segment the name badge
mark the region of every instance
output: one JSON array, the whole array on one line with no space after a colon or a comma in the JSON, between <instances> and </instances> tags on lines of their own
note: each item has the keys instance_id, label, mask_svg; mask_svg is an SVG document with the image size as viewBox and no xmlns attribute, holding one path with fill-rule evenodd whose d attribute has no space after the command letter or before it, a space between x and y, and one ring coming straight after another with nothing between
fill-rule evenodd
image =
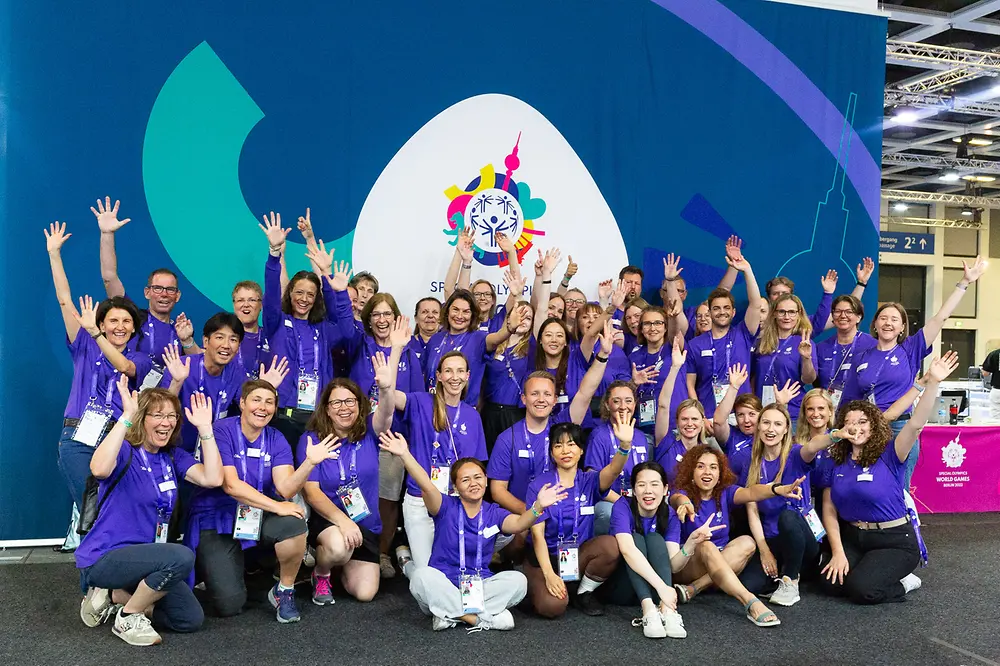
<instances>
[{"instance_id":1,"label":"name badge","mask_svg":"<svg viewBox=\"0 0 1000 666\"><path fill-rule=\"evenodd\" d=\"M826 534L826 531L814 507L807 512L803 514L806 521L816 540L817 541L821 541Z\"/></svg>"},{"instance_id":2,"label":"name badge","mask_svg":"<svg viewBox=\"0 0 1000 666\"><path fill-rule=\"evenodd\" d=\"M580 506L580 515L594 515L595 507L591 505L592 506Z\"/></svg>"},{"instance_id":3,"label":"name badge","mask_svg":"<svg viewBox=\"0 0 1000 666\"><path fill-rule=\"evenodd\" d=\"M86 406L85 411L76 427L72 436L73 440L92 448L97 446L100 438L112 415L111 410L92 401Z\"/></svg>"},{"instance_id":4,"label":"name badge","mask_svg":"<svg viewBox=\"0 0 1000 666\"><path fill-rule=\"evenodd\" d=\"M164 492L175 490L177 486L176 485L175 481L171 479L172 480L165 480L159 484L159 491Z\"/></svg>"},{"instance_id":5,"label":"name badge","mask_svg":"<svg viewBox=\"0 0 1000 666\"><path fill-rule=\"evenodd\" d=\"M233 534L233 538L243 540L247 540L258 541L260 534L263 511L262 509L240 503L237 508Z\"/></svg>"},{"instance_id":6,"label":"name badge","mask_svg":"<svg viewBox=\"0 0 1000 666\"><path fill-rule=\"evenodd\" d=\"M500 529L499 525L495 525L484 528L482 536L485 538L489 538L499 533Z\"/></svg>"},{"instance_id":7,"label":"name badge","mask_svg":"<svg viewBox=\"0 0 1000 666\"><path fill-rule=\"evenodd\" d=\"M701 351L700 355L703 357L714 356L714 350L712 349L706 349Z\"/></svg>"},{"instance_id":8,"label":"name badge","mask_svg":"<svg viewBox=\"0 0 1000 666\"><path fill-rule=\"evenodd\" d=\"M502 353L501 355L495 357L496 360L499 361L503 361L505 357Z\"/></svg>"},{"instance_id":9,"label":"name badge","mask_svg":"<svg viewBox=\"0 0 1000 666\"><path fill-rule=\"evenodd\" d=\"M641 402L639 406L640 425L649 425L655 422L655 409L656 403L652 398Z\"/></svg>"},{"instance_id":10,"label":"name badge","mask_svg":"<svg viewBox=\"0 0 1000 666\"><path fill-rule=\"evenodd\" d=\"M445 466L433 465L431 468L430 478L434 486L444 495L448 495L450 490L450 466Z\"/></svg>"},{"instance_id":11,"label":"name badge","mask_svg":"<svg viewBox=\"0 0 1000 666\"><path fill-rule=\"evenodd\" d=\"M354 481L339 488L337 492L345 511L350 519L356 523L361 521L370 515L370 510L359 486Z\"/></svg>"},{"instance_id":12,"label":"name badge","mask_svg":"<svg viewBox=\"0 0 1000 666\"><path fill-rule=\"evenodd\" d=\"M862 473L857 475L857 482L872 482L874 479L873 474L869 473Z\"/></svg>"},{"instance_id":13,"label":"name badge","mask_svg":"<svg viewBox=\"0 0 1000 666\"><path fill-rule=\"evenodd\" d=\"M683 454L680 454L680 453L676 455L676 461L681 461L683 457Z\"/></svg>"},{"instance_id":14,"label":"name badge","mask_svg":"<svg viewBox=\"0 0 1000 666\"><path fill-rule=\"evenodd\" d=\"M558 404L567 404L569 401L568 395L563 394L559 396L558 395L556 402Z\"/></svg>"},{"instance_id":15,"label":"name badge","mask_svg":"<svg viewBox=\"0 0 1000 666\"><path fill-rule=\"evenodd\" d=\"M841 367L842 370L847 370L851 369L852 365L851 363L843 363Z\"/></svg>"},{"instance_id":16,"label":"name badge","mask_svg":"<svg viewBox=\"0 0 1000 666\"><path fill-rule=\"evenodd\" d=\"M518 457L521 458L530 458L530 452L526 450L519 450L518 453Z\"/></svg>"},{"instance_id":17,"label":"name badge","mask_svg":"<svg viewBox=\"0 0 1000 666\"><path fill-rule=\"evenodd\" d=\"M261 458L261 449L257 448L248 448L246 452L247 457L252 458Z\"/></svg>"},{"instance_id":18,"label":"name badge","mask_svg":"<svg viewBox=\"0 0 1000 666\"><path fill-rule=\"evenodd\" d=\"M148 388L154 388L158 386L164 376L163 368L155 364L146 375L139 389L140 392Z\"/></svg>"},{"instance_id":19,"label":"name badge","mask_svg":"<svg viewBox=\"0 0 1000 666\"><path fill-rule=\"evenodd\" d=\"M319 380L318 375L300 372L298 380L298 401L297 405L298 409L313 411L315 410Z\"/></svg>"},{"instance_id":20,"label":"name badge","mask_svg":"<svg viewBox=\"0 0 1000 666\"><path fill-rule=\"evenodd\" d=\"M578 549L575 544L566 544L560 543L558 548L559 566L559 574L562 579L566 581L574 581L579 579L579 572Z\"/></svg>"},{"instance_id":21,"label":"name badge","mask_svg":"<svg viewBox=\"0 0 1000 666\"><path fill-rule=\"evenodd\" d=\"M716 404L720 404L723 400L727 392L729 387L728 383L713 383L713 393Z\"/></svg>"},{"instance_id":22,"label":"name badge","mask_svg":"<svg viewBox=\"0 0 1000 666\"><path fill-rule=\"evenodd\" d=\"M772 386L764 386L762 389L762 402L765 407L776 402L775 397L775 388L772 384Z\"/></svg>"},{"instance_id":23,"label":"name badge","mask_svg":"<svg viewBox=\"0 0 1000 666\"><path fill-rule=\"evenodd\" d=\"M868 367L869 364L867 362L860 364L857 368L858 372L860 372Z\"/></svg>"},{"instance_id":24,"label":"name badge","mask_svg":"<svg viewBox=\"0 0 1000 666\"><path fill-rule=\"evenodd\" d=\"M645 455L647 451L645 446L634 446L632 447L635 452L639 454Z\"/></svg>"},{"instance_id":25,"label":"name badge","mask_svg":"<svg viewBox=\"0 0 1000 666\"><path fill-rule=\"evenodd\" d=\"M482 613L485 609L483 579L478 575L472 576L460 575L460 586L463 611L466 614L477 614Z\"/></svg>"},{"instance_id":26,"label":"name badge","mask_svg":"<svg viewBox=\"0 0 1000 666\"><path fill-rule=\"evenodd\" d=\"M284 325L289 328L293 328L294 330L294 326L293 324L290 320L286 319L284 321Z\"/></svg>"},{"instance_id":27,"label":"name badge","mask_svg":"<svg viewBox=\"0 0 1000 666\"><path fill-rule=\"evenodd\" d=\"M831 392L831 399L835 413L838 408L842 397L843 391L838 389Z\"/></svg>"}]
</instances>

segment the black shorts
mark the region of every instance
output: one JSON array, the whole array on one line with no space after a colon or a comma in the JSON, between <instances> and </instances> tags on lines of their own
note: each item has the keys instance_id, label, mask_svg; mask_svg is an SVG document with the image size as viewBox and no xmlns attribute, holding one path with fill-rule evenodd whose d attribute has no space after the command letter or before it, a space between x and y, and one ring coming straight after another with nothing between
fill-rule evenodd
<instances>
[{"instance_id":1,"label":"black shorts","mask_svg":"<svg viewBox=\"0 0 1000 666\"><path fill-rule=\"evenodd\" d=\"M351 560L356 561L369 562L377 564L380 562L379 535L364 527L359 525L363 539L362 545L354 549ZM310 515L308 541L309 545L316 547L319 534L334 525L314 510Z\"/></svg>"}]
</instances>

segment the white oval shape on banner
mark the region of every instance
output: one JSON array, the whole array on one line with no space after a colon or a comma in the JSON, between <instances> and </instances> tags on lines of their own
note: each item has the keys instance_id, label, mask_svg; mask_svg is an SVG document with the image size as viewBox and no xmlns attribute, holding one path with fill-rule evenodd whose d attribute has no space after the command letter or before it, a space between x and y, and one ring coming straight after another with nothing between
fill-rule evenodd
<instances>
[{"instance_id":1,"label":"white oval shape on banner","mask_svg":"<svg viewBox=\"0 0 1000 666\"><path fill-rule=\"evenodd\" d=\"M560 248L563 259L553 279L559 281L570 254L580 268L571 285L583 289L589 300L595 300L599 280L613 278L628 261L625 245L618 225L594 180L572 147L551 122L529 104L508 95L488 94L465 99L436 115L407 141L380 174L363 205L354 235L353 253L354 271L368 270L377 276L381 291L391 292L407 316L418 299L428 295L442 299L441 287L454 252L454 236L446 233L453 196L480 178L481 170L489 166L506 183L506 161L517 143L517 166L511 177L530 223L523 222L521 205L511 205L509 219L498 213L499 206L508 204L494 197L486 207L482 191L467 198L468 206L460 206L464 218L475 226L477 247L493 252L486 230L491 224L517 231L527 226L535 228L522 236L519 245L534 243L520 263L530 289L534 276L536 249ZM507 298L502 281L503 269L486 257L474 260L471 280L488 279L498 288L500 304ZM475 213L485 211L489 218L483 226Z\"/></svg>"}]
</instances>

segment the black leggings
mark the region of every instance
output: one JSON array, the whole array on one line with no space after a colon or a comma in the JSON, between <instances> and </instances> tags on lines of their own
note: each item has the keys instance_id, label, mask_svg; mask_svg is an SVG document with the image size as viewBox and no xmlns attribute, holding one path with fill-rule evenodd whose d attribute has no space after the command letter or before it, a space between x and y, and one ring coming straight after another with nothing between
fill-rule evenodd
<instances>
[{"instance_id":1,"label":"black leggings","mask_svg":"<svg viewBox=\"0 0 1000 666\"><path fill-rule=\"evenodd\" d=\"M819 555L820 547L805 519L798 511L786 509L779 514L777 535L765 540L778 563L780 575L788 576L793 581L799 578L804 565L815 564ZM756 594L772 592L775 586L770 576L763 572L759 551L740 575L740 580L747 589Z\"/></svg>"},{"instance_id":2,"label":"black leggings","mask_svg":"<svg viewBox=\"0 0 1000 666\"><path fill-rule=\"evenodd\" d=\"M601 598L607 603L615 605L630 605L648 598L659 603L659 597L647 581L626 564L625 558L621 557L615 572L609 579L607 584L599 588ZM644 534L632 533L633 542L646 559L663 582L669 587L672 583L672 574L670 560L664 539L658 532Z\"/></svg>"},{"instance_id":3,"label":"black leggings","mask_svg":"<svg viewBox=\"0 0 1000 666\"><path fill-rule=\"evenodd\" d=\"M849 564L849 572L842 584L823 580L825 591L829 594L848 597L852 601L859 604L872 604L903 601L905 592L900 580L915 570L920 562L920 552L913 526L908 522L903 525L883 530L861 530L851 524L840 521L840 528L842 545Z\"/></svg>"}]
</instances>

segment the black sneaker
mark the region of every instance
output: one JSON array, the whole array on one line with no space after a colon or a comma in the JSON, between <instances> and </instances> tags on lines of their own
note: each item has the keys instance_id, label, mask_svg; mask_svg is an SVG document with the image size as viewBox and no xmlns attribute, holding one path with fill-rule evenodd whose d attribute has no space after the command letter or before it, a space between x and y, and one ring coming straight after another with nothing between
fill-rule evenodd
<instances>
[{"instance_id":1,"label":"black sneaker","mask_svg":"<svg viewBox=\"0 0 1000 666\"><path fill-rule=\"evenodd\" d=\"M603 606L594 596L592 592L584 592L575 595L575 605L580 611L589 616L600 616L604 614L604 610Z\"/></svg>"}]
</instances>

